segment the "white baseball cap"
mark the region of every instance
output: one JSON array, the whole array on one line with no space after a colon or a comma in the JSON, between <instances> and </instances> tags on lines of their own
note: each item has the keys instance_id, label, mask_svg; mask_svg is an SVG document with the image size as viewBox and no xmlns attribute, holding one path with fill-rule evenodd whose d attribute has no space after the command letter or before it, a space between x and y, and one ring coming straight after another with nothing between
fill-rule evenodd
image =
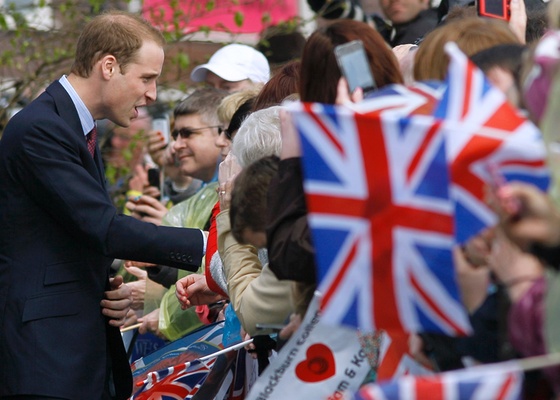
<instances>
[{"instance_id":1,"label":"white baseball cap","mask_svg":"<svg viewBox=\"0 0 560 400\"><path fill-rule=\"evenodd\" d=\"M205 80L208 70L225 80L231 82L235 82L249 79L253 82L258 83L266 83L270 77L270 68L266 57L260 52L249 46L241 44L230 44L220 49L213 54L207 63L194 68L190 76L193 81L200 82Z\"/></svg>"}]
</instances>

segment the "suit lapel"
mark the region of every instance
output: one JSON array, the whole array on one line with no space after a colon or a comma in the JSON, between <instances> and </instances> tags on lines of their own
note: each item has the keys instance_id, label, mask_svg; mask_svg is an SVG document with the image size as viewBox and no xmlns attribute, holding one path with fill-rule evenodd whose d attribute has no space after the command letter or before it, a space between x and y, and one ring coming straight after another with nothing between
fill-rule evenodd
<instances>
[{"instance_id":1,"label":"suit lapel","mask_svg":"<svg viewBox=\"0 0 560 400\"><path fill-rule=\"evenodd\" d=\"M58 80L52 83L46 90L52 97L58 114L66 121L73 132L75 132L83 143L83 149L88 156L89 154L82 127L77 110L70 96ZM87 161L84 163L84 167L91 171L92 174L103 186L106 190L106 185L103 165L98 144L97 143L95 154L93 158L93 163L96 168L88 168Z\"/></svg>"}]
</instances>

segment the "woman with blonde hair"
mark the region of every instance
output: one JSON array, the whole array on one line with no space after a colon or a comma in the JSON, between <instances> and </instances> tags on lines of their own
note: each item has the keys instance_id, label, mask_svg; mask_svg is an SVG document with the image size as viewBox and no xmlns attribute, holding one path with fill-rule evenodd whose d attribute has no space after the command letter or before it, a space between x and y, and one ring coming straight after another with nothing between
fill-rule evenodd
<instances>
[{"instance_id":1,"label":"woman with blonde hair","mask_svg":"<svg viewBox=\"0 0 560 400\"><path fill-rule=\"evenodd\" d=\"M415 55L414 68L414 80L442 80L446 77L449 60L444 51L444 45L448 42L455 42L461 50L469 57L485 49L502 44L522 44L518 38L505 22L495 19L475 17L467 17L451 21L437 28L426 36Z\"/></svg>"}]
</instances>

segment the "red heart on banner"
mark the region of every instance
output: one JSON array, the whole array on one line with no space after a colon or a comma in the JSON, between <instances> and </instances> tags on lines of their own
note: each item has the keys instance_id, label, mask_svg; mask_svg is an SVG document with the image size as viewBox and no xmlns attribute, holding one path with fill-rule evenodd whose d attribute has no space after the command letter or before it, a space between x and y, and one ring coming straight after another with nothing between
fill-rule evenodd
<instances>
[{"instance_id":1,"label":"red heart on banner","mask_svg":"<svg viewBox=\"0 0 560 400\"><path fill-rule=\"evenodd\" d=\"M312 383L322 381L330 378L335 375L335 360L331 349L325 345L320 343L311 345L307 350L306 355L308 357L298 364L296 368L296 376L301 380L305 382Z\"/></svg>"}]
</instances>

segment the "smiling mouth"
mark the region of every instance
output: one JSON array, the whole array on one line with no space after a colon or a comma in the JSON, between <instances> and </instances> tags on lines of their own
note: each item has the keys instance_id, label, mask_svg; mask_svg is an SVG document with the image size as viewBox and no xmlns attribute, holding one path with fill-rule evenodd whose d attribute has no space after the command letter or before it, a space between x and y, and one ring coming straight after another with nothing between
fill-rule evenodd
<instances>
[{"instance_id":1,"label":"smiling mouth","mask_svg":"<svg viewBox=\"0 0 560 400\"><path fill-rule=\"evenodd\" d=\"M181 160L185 159L192 158L192 155L190 154L180 154L179 156L178 154L178 159Z\"/></svg>"}]
</instances>

